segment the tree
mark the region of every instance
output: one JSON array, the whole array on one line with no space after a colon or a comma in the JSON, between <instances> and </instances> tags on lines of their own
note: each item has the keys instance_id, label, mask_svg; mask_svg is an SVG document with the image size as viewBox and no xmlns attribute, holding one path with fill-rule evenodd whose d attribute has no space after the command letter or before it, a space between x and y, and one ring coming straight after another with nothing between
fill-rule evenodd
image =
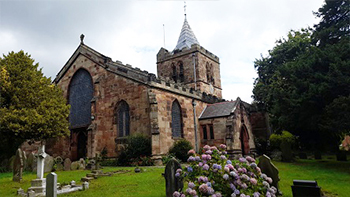
<instances>
[{"instance_id":1,"label":"tree","mask_svg":"<svg viewBox=\"0 0 350 197\"><path fill-rule=\"evenodd\" d=\"M5 54L0 60L0 149L0 158L8 158L14 154L19 145L28 140L32 141L43 140L50 138L61 136L69 134L68 124L69 106L63 96L61 89L52 84L50 79L44 76L41 69L38 69L39 64L34 62L30 55L21 51L17 53L11 52L6 56Z\"/></svg>"},{"instance_id":2,"label":"tree","mask_svg":"<svg viewBox=\"0 0 350 197\"><path fill-rule=\"evenodd\" d=\"M317 143L320 147L326 144L330 144L334 147L338 146L339 138L344 130L348 129L349 119L340 122L339 116L334 116L334 110L339 102L348 102L348 99L337 99L343 97L348 98L350 94L350 55L349 12L349 1L328 1L314 14L321 18L321 22L315 25L313 29L309 28L298 31L291 31L288 35L287 39L278 40L276 45L273 49L269 51L269 55L255 61L255 68L257 69L259 77L254 81L253 97L255 101L269 112L274 129L278 131L287 130L299 136L304 145L310 145ZM331 125L336 123L341 123L336 127L331 129Z\"/></svg>"}]
</instances>

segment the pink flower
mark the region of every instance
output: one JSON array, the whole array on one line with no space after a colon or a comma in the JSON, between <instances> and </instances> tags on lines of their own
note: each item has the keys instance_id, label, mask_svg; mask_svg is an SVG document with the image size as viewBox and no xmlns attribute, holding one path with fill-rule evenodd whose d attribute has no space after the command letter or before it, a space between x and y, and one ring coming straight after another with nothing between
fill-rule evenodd
<instances>
[{"instance_id":1,"label":"pink flower","mask_svg":"<svg viewBox=\"0 0 350 197\"><path fill-rule=\"evenodd\" d=\"M216 146L212 146L210 149L213 151L216 150L218 150Z\"/></svg>"},{"instance_id":2,"label":"pink flower","mask_svg":"<svg viewBox=\"0 0 350 197\"><path fill-rule=\"evenodd\" d=\"M199 186L199 191L204 194L207 194L209 190L209 186L208 188L207 184L203 184Z\"/></svg>"},{"instance_id":3,"label":"pink flower","mask_svg":"<svg viewBox=\"0 0 350 197\"><path fill-rule=\"evenodd\" d=\"M210 150L206 151L205 153L210 155L211 153L212 155L212 151Z\"/></svg>"},{"instance_id":4,"label":"pink flower","mask_svg":"<svg viewBox=\"0 0 350 197\"><path fill-rule=\"evenodd\" d=\"M208 145L205 145L203 148L205 151L210 150L212 148Z\"/></svg>"},{"instance_id":5,"label":"pink flower","mask_svg":"<svg viewBox=\"0 0 350 197\"><path fill-rule=\"evenodd\" d=\"M191 155L193 154L194 156L195 152L192 148L191 150L188 151L188 154Z\"/></svg>"},{"instance_id":6,"label":"pink flower","mask_svg":"<svg viewBox=\"0 0 350 197\"><path fill-rule=\"evenodd\" d=\"M222 149L226 149L227 146L224 144L220 144L220 148Z\"/></svg>"},{"instance_id":7,"label":"pink flower","mask_svg":"<svg viewBox=\"0 0 350 197\"><path fill-rule=\"evenodd\" d=\"M266 179L271 185L273 181L272 178L268 177Z\"/></svg>"},{"instance_id":8,"label":"pink flower","mask_svg":"<svg viewBox=\"0 0 350 197\"><path fill-rule=\"evenodd\" d=\"M173 197L180 197L181 194L177 191L176 190L173 194Z\"/></svg>"},{"instance_id":9,"label":"pink flower","mask_svg":"<svg viewBox=\"0 0 350 197\"><path fill-rule=\"evenodd\" d=\"M255 159L249 156L248 157L247 155L246 160L251 163L256 161L255 160Z\"/></svg>"}]
</instances>

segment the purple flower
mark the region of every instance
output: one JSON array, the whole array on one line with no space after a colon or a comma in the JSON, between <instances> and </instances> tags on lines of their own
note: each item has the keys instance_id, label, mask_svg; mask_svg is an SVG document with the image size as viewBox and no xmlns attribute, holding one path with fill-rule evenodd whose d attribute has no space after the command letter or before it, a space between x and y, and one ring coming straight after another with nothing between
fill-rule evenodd
<instances>
[{"instance_id":1,"label":"purple flower","mask_svg":"<svg viewBox=\"0 0 350 197\"><path fill-rule=\"evenodd\" d=\"M251 167L254 169L258 166L257 165L256 163L251 163L250 166Z\"/></svg>"},{"instance_id":2,"label":"purple flower","mask_svg":"<svg viewBox=\"0 0 350 197\"><path fill-rule=\"evenodd\" d=\"M187 169L188 172L193 172L193 168L190 166L188 166Z\"/></svg>"},{"instance_id":3,"label":"purple flower","mask_svg":"<svg viewBox=\"0 0 350 197\"><path fill-rule=\"evenodd\" d=\"M253 195L253 197L259 197L260 195L260 193L259 192L255 192Z\"/></svg>"},{"instance_id":4,"label":"purple flower","mask_svg":"<svg viewBox=\"0 0 350 197\"><path fill-rule=\"evenodd\" d=\"M247 161L246 159L242 157L243 158L239 158L239 162L244 163L248 162Z\"/></svg>"},{"instance_id":5,"label":"purple flower","mask_svg":"<svg viewBox=\"0 0 350 197\"><path fill-rule=\"evenodd\" d=\"M176 170L176 173L181 173L182 171L182 169L180 168Z\"/></svg>"},{"instance_id":6,"label":"purple flower","mask_svg":"<svg viewBox=\"0 0 350 197\"><path fill-rule=\"evenodd\" d=\"M198 164L199 167L202 167L203 165L202 161L201 163L200 161Z\"/></svg>"},{"instance_id":7,"label":"purple flower","mask_svg":"<svg viewBox=\"0 0 350 197\"><path fill-rule=\"evenodd\" d=\"M234 168L232 164L228 164L226 165L230 170L234 170Z\"/></svg>"},{"instance_id":8,"label":"purple flower","mask_svg":"<svg viewBox=\"0 0 350 197\"><path fill-rule=\"evenodd\" d=\"M193 190L191 188L187 188L185 192L188 194Z\"/></svg>"},{"instance_id":9,"label":"purple flower","mask_svg":"<svg viewBox=\"0 0 350 197\"><path fill-rule=\"evenodd\" d=\"M190 162L196 161L194 160L196 159L192 156L190 156L187 161Z\"/></svg>"},{"instance_id":10,"label":"purple flower","mask_svg":"<svg viewBox=\"0 0 350 197\"><path fill-rule=\"evenodd\" d=\"M176 190L173 194L173 197L180 197L182 195L177 191Z\"/></svg>"},{"instance_id":11,"label":"purple flower","mask_svg":"<svg viewBox=\"0 0 350 197\"><path fill-rule=\"evenodd\" d=\"M192 190L189 194L192 196L196 196L197 194L196 190Z\"/></svg>"},{"instance_id":12,"label":"purple flower","mask_svg":"<svg viewBox=\"0 0 350 197\"><path fill-rule=\"evenodd\" d=\"M199 191L204 194L207 194L209 190L209 186L208 188L207 184L203 184L199 186Z\"/></svg>"},{"instance_id":13,"label":"purple flower","mask_svg":"<svg viewBox=\"0 0 350 197\"><path fill-rule=\"evenodd\" d=\"M211 182L209 182L205 183L209 186L207 187L212 187L212 186Z\"/></svg>"},{"instance_id":14,"label":"purple flower","mask_svg":"<svg viewBox=\"0 0 350 197\"><path fill-rule=\"evenodd\" d=\"M268 182L264 181L263 182L263 186L267 188L269 188L269 186L270 186Z\"/></svg>"},{"instance_id":15,"label":"purple flower","mask_svg":"<svg viewBox=\"0 0 350 197\"><path fill-rule=\"evenodd\" d=\"M205 145L203 148L205 151L210 150L212 148L208 145Z\"/></svg>"},{"instance_id":16,"label":"purple flower","mask_svg":"<svg viewBox=\"0 0 350 197\"><path fill-rule=\"evenodd\" d=\"M250 182L254 185L257 185L257 180L254 178L250 178Z\"/></svg>"},{"instance_id":17,"label":"purple flower","mask_svg":"<svg viewBox=\"0 0 350 197\"><path fill-rule=\"evenodd\" d=\"M223 177L223 179L228 180L229 179L229 175L228 174L224 174Z\"/></svg>"},{"instance_id":18,"label":"purple flower","mask_svg":"<svg viewBox=\"0 0 350 197\"><path fill-rule=\"evenodd\" d=\"M227 153L227 151L224 151L221 153L226 155Z\"/></svg>"},{"instance_id":19,"label":"purple flower","mask_svg":"<svg viewBox=\"0 0 350 197\"><path fill-rule=\"evenodd\" d=\"M222 197L222 194L218 192L214 194L217 196L215 197Z\"/></svg>"},{"instance_id":20,"label":"purple flower","mask_svg":"<svg viewBox=\"0 0 350 197\"><path fill-rule=\"evenodd\" d=\"M268 177L266 179L269 184L272 184L273 181L272 178Z\"/></svg>"},{"instance_id":21,"label":"purple flower","mask_svg":"<svg viewBox=\"0 0 350 197\"><path fill-rule=\"evenodd\" d=\"M209 165L208 164L204 164L203 166L203 170L209 170Z\"/></svg>"},{"instance_id":22,"label":"purple flower","mask_svg":"<svg viewBox=\"0 0 350 197\"><path fill-rule=\"evenodd\" d=\"M249 156L248 157L247 155L246 160L251 163L256 161L255 160L255 159Z\"/></svg>"},{"instance_id":23,"label":"purple flower","mask_svg":"<svg viewBox=\"0 0 350 197\"><path fill-rule=\"evenodd\" d=\"M212 151L210 150L208 150L204 153L208 154L212 154Z\"/></svg>"},{"instance_id":24,"label":"purple flower","mask_svg":"<svg viewBox=\"0 0 350 197\"><path fill-rule=\"evenodd\" d=\"M248 181L251 179L245 174L242 174L240 178L243 180Z\"/></svg>"},{"instance_id":25,"label":"purple flower","mask_svg":"<svg viewBox=\"0 0 350 197\"><path fill-rule=\"evenodd\" d=\"M176 172L178 173L175 173L175 177L180 177L180 173Z\"/></svg>"},{"instance_id":26,"label":"purple flower","mask_svg":"<svg viewBox=\"0 0 350 197\"><path fill-rule=\"evenodd\" d=\"M188 185L189 188L193 189L195 186L196 185L192 182L189 182Z\"/></svg>"},{"instance_id":27,"label":"purple flower","mask_svg":"<svg viewBox=\"0 0 350 197\"><path fill-rule=\"evenodd\" d=\"M225 155L221 155L220 158L220 159L225 160L227 159Z\"/></svg>"},{"instance_id":28,"label":"purple flower","mask_svg":"<svg viewBox=\"0 0 350 197\"><path fill-rule=\"evenodd\" d=\"M266 197L271 197L271 196L270 192L266 192Z\"/></svg>"},{"instance_id":29,"label":"purple flower","mask_svg":"<svg viewBox=\"0 0 350 197\"><path fill-rule=\"evenodd\" d=\"M246 183L244 183L240 186L244 189L247 189L248 187Z\"/></svg>"},{"instance_id":30,"label":"purple flower","mask_svg":"<svg viewBox=\"0 0 350 197\"><path fill-rule=\"evenodd\" d=\"M240 191L236 189L234 192L236 195L240 194Z\"/></svg>"},{"instance_id":31,"label":"purple flower","mask_svg":"<svg viewBox=\"0 0 350 197\"><path fill-rule=\"evenodd\" d=\"M195 159L195 161L201 161L201 160L199 156L196 156Z\"/></svg>"},{"instance_id":32,"label":"purple flower","mask_svg":"<svg viewBox=\"0 0 350 197\"><path fill-rule=\"evenodd\" d=\"M230 183L230 188L234 191L236 188L234 184Z\"/></svg>"},{"instance_id":33,"label":"purple flower","mask_svg":"<svg viewBox=\"0 0 350 197\"><path fill-rule=\"evenodd\" d=\"M181 196L179 197L186 197L185 194L181 194Z\"/></svg>"},{"instance_id":34,"label":"purple flower","mask_svg":"<svg viewBox=\"0 0 350 197\"><path fill-rule=\"evenodd\" d=\"M237 173L233 171L231 171L230 174L231 176L236 177L237 175Z\"/></svg>"},{"instance_id":35,"label":"purple flower","mask_svg":"<svg viewBox=\"0 0 350 197\"><path fill-rule=\"evenodd\" d=\"M232 161L231 160L227 160L226 163L227 164L231 164L232 166Z\"/></svg>"}]
</instances>

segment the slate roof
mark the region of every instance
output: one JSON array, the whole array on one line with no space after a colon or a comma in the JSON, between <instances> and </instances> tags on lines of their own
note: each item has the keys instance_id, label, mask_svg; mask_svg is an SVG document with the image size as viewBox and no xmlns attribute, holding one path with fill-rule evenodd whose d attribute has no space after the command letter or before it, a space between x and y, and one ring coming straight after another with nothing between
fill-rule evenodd
<instances>
[{"instance_id":1,"label":"slate roof","mask_svg":"<svg viewBox=\"0 0 350 197\"><path fill-rule=\"evenodd\" d=\"M180 50L185 47L190 48L192 44L198 44L199 46L199 43L189 25L186 18L185 18L177 44L174 50Z\"/></svg>"},{"instance_id":2,"label":"slate roof","mask_svg":"<svg viewBox=\"0 0 350 197\"><path fill-rule=\"evenodd\" d=\"M200 116L199 119L205 119L221 117L229 116L234 110L237 102L235 101L227 101L229 102L224 102L212 104L209 104L204 110Z\"/></svg>"}]
</instances>

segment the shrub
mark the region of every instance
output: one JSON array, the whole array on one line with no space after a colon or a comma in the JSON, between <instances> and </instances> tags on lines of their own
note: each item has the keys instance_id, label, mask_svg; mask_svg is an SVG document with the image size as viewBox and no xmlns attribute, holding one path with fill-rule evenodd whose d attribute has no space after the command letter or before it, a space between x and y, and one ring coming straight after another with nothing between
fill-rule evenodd
<instances>
[{"instance_id":1,"label":"shrub","mask_svg":"<svg viewBox=\"0 0 350 197\"><path fill-rule=\"evenodd\" d=\"M170 148L169 153L172 154L177 158L183 162L186 162L188 157L187 153L188 153L189 150L193 149L193 147L190 142L185 139L181 139L181 140L176 141L172 147Z\"/></svg>"},{"instance_id":2,"label":"shrub","mask_svg":"<svg viewBox=\"0 0 350 197\"><path fill-rule=\"evenodd\" d=\"M128 137L126 147L121 153L118 158L117 163L119 165L127 166L132 165L135 160L143 156L150 157L152 153L151 142L150 138L141 134L137 134Z\"/></svg>"},{"instance_id":3,"label":"shrub","mask_svg":"<svg viewBox=\"0 0 350 197\"><path fill-rule=\"evenodd\" d=\"M288 143L292 145L295 144L296 140L296 137L291 134L290 132L286 131L282 131L282 133L280 134L272 134L270 137L270 143L271 149L281 149L281 143L284 142Z\"/></svg>"},{"instance_id":4,"label":"shrub","mask_svg":"<svg viewBox=\"0 0 350 197\"><path fill-rule=\"evenodd\" d=\"M168 154L164 156L162 156L162 161L163 165L166 165L172 158L176 158L174 159L178 160L175 156L174 154Z\"/></svg>"},{"instance_id":5,"label":"shrub","mask_svg":"<svg viewBox=\"0 0 350 197\"><path fill-rule=\"evenodd\" d=\"M228 160L227 158L226 145L220 145L220 148L214 147L210 147L206 145L204 148L205 152L202 156L193 154L188 158L189 165L184 167L183 169L178 169L175 176L182 180L187 187L174 192L173 196L177 197L188 196L214 196L218 197L225 196L245 196L275 196L278 190L274 187L269 187L273 180L262 173L252 157L241 158L238 160Z\"/></svg>"}]
</instances>

